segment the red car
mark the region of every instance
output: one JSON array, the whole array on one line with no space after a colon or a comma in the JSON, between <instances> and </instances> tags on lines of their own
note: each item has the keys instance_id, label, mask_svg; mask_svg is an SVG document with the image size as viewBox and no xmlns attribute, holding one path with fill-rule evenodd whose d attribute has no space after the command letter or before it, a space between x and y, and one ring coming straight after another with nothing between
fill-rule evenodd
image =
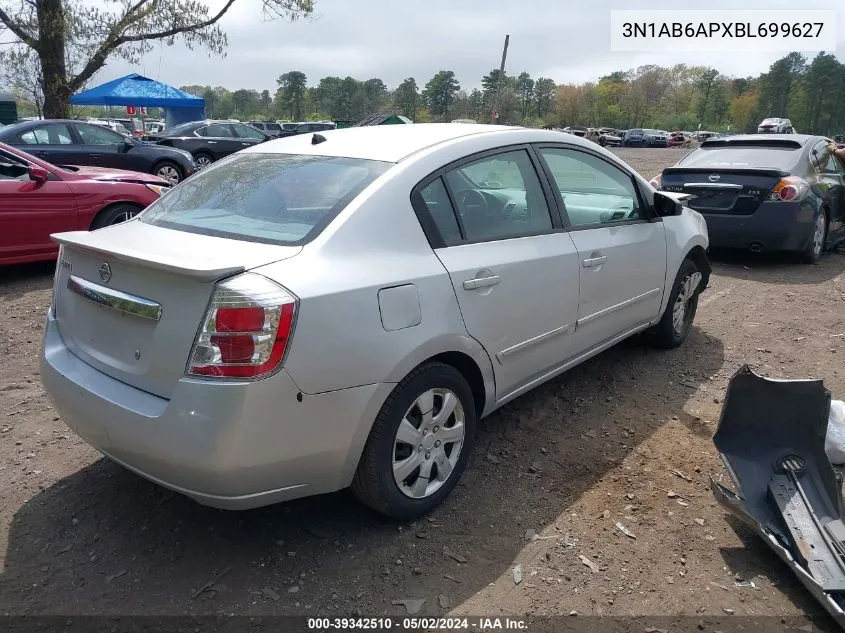
<instances>
[{"instance_id":1,"label":"red car","mask_svg":"<svg viewBox=\"0 0 845 633\"><path fill-rule=\"evenodd\" d=\"M682 145L685 143L686 139L682 131L676 131L669 135L667 143L669 147L677 147Z\"/></svg>"},{"instance_id":2,"label":"red car","mask_svg":"<svg viewBox=\"0 0 845 633\"><path fill-rule=\"evenodd\" d=\"M157 199L171 187L170 183L155 175L95 167L58 167L0 142L0 265L56 259L59 247L49 239L52 233L67 231L97 229L129 219Z\"/></svg>"}]
</instances>

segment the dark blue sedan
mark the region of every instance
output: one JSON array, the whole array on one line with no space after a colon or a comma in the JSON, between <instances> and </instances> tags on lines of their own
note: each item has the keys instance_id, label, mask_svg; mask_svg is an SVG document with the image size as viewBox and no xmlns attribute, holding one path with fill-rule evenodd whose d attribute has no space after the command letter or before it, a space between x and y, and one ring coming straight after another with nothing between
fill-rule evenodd
<instances>
[{"instance_id":1,"label":"dark blue sedan","mask_svg":"<svg viewBox=\"0 0 845 633\"><path fill-rule=\"evenodd\" d=\"M762 135L764 134L729 136L708 140L653 180L652 185L662 190L692 194L689 206L702 214L706 219L711 247L735 248L759 252L788 251L798 253L805 262L816 262L824 251L845 238L845 162L836 155L836 143L825 137L791 134Z\"/></svg>"},{"instance_id":2,"label":"dark blue sedan","mask_svg":"<svg viewBox=\"0 0 845 633\"><path fill-rule=\"evenodd\" d=\"M192 155L184 150L148 143L120 134L102 126L79 121L58 119L29 121L13 124L0 129L0 142L17 147L39 158L56 165L72 165L102 167L127 170L154 174L176 184L193 173L197 169Z\"/></svg>"}]
</instances>

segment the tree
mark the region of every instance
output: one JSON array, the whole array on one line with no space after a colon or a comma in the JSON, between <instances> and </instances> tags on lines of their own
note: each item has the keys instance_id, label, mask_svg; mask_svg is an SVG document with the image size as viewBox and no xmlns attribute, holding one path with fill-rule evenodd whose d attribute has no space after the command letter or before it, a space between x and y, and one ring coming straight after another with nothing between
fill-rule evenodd
<instances>
[{"instance_id":1,"label":"tree","mask_svg":"<svg viewBox=\"0 0 845 633\"><path fill-rule=\"evenodd\" d=\"M417 111L419 100L419 92L417 84L413 77L408 77L395 90L393 96L393 103L395 108L403 115L416 122Z\"/></svg>"},{"instance_id":2,"label":"tree","mask_svg":"<svg viewBox=\"0 0 845 633\"><path fill-rule=\"evenodd\" d=\"M34 106L36 115L42 116L44 98L42 81L38 66L38 60L33 51L25 48L17 48L9 51L4 55L0 52L0 86L6 85L23 96L27 102L31 102Z\"/></svg>"},{"instance_id":3,"label":"tree","mask_svg":"<svg viewBox=\"0 0 845 633\"><path fill-rule=\"evenodd\" d=\"M423 92L423 97L431 110L432 114L439 115L445 118L448 114L450 108L460 87L453 71L447 70L441 70L427 83Z\"/></svg>"},{"instance_id":4,"label":"tree","mask_svg":"<svg viewBox=\"0 0 845 633\"><path fill-rule=\"evenodd\" d=\"M293 119L298 121L302 119L302 110L303 102L307 86L307 78L305 74L300 71L290 71L277 78L277 84L281 92L281 103L285 109Z\"/></svg>"},{"instance_id":5,"label":"tree","mask_svg":"<svg viewBox=\"0 0 845 633\"><path fill-rule=\"evenodd\" d=\"M372 78L363 82L363 88L367 101L367 110L371 112L380 110L384 105L387 100L388 94L387 85L379 78Z\"/></svg>"},{"instance_id":6,"label":"tree","mask_svg":"<svg viewBox=\"0 0 845 633\"><path fill-rule=\"evenodd\" d=\"M524 71L516 78L517 90L521 103L521 118L524 119L529 116L534 94L534 81L528 72Z\"/></svg>"},{"instance_id":7,"label":"tree","mask_svg":"<svg viewBox=\"0 0 845 633\"><path fill-rule=\"evenodd\" d=\"M481 79L482 90L485 107L491 113L496 106L495 100L500 83L500 77L503 85L507 78L507 75L502 73L499 69L493 69Z\"/></svg>"},{"instance_id":8,"label":"tree","mask_svg":"<svg viewBox=\"0 0 845 633\"><path fill-rule=\"evenodd\" d=\"M542 118L552 110L554 106L557 86L554 79L541 77L536 80L534 88L534 99L538 117Z\"/></svg>"},{"instance_id":9,"label":"tree","mask_svg":"<svg viewBox=\"0 0 845 633\"><path fill-rule=\"evenodd\" d=\"M201 0L124 0L108 3L89 3L76 0L0 0L0 37L13 37L11 44L0 55L0 66L7 64L10 52L32 51L38 59L44 97L44 116L51 118L68 117L70 96L79 90L115 55L136 64L157 40L171 46L178 38L190 48L200 46L222 55L227 45L227 37L217 24L237 0L228 0L213 14ZM262 0L266 15L293 20L313 12L314 0Z\"/></svg>"}]
</instances>

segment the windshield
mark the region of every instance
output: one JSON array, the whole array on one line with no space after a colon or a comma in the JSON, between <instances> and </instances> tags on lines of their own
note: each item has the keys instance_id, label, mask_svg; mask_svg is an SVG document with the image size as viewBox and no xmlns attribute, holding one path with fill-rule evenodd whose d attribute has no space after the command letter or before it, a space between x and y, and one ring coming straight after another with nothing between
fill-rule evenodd
<instances>
[{"instance_id":1,"label":"windshield","mask_svg":"<svg viewBox=\"0 0 845 633\"><path fill-rule=\"evenodd\" d=\"M202 170L162 197L138 216L141 222L193 233L282 245L303 244L318 235L332 219L372 182L391 167L391 163L359 159L304 155L247 153L232 155Z\"/></svg>"},{"instance_id":2,"label":"windshield","mask_svg":"<svg viewBox=\"0 0 845 633\"><path fill-rule=\"evenodd\" d=\"M730 144L720 144L710 147L703 146L695 150L682 159L677 165L685 167L700 167L704 168L733 167L745 168L749 167L790 170L798 163L802 154L802 147L797 144L771 144L753 143L746 144L732 143Z\"/></svg>"},{"instance_id":3,"label":"windshield","mask_svg":"<svg viewBox=\"0 0 845 633\"><path fill-rule=\"evenodd\" d=\"M266 129L274 131L279 131L282 129L280 125L276 123L269 123L269 122L264 124L266 128Z\"/></svg>"}]
</instances>

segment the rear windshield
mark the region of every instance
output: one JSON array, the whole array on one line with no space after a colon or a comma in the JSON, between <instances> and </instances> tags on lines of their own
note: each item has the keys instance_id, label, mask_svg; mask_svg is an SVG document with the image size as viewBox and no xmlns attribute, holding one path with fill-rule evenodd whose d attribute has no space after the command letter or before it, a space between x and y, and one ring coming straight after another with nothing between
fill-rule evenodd
<instances>
[{"instance_id":1,"label":"rear windshield","mask_svg":"<svg viewBox=\"0 0 845 633\"><path fill-rule=\"evenodd\" d=\"M304 243L316 237L331 220L373 181L391 167L391 163L358 159L305 155L248 153L232 155L204 169L162 197L137 217L144 223L200 234L280 245L295 245Z\"/></svg>"},{"instance_id":2,"label":"rear windshield","mask_svg":"<svg viewBox=\"0 0 845 633\"><path fill-rule=\"evenodd\" d=\"M751 142L747 143L718 141L706 143L683 158L678 164L685 167L735 167L742 168L751 167L790 170L798 163L802 154L802 147L797 143L771 143L767 144Z\"/></svg>"},{"instance_id":3,"label":"rear windshield","mask_svg":"<svg viewBox=\"0 0 845 633\"><path fill-rule=\"evenodd\" d=\"M277 123L266 123L264 124L267 130L279 131L283 128Z\"/></svg>"}]
</instances>

